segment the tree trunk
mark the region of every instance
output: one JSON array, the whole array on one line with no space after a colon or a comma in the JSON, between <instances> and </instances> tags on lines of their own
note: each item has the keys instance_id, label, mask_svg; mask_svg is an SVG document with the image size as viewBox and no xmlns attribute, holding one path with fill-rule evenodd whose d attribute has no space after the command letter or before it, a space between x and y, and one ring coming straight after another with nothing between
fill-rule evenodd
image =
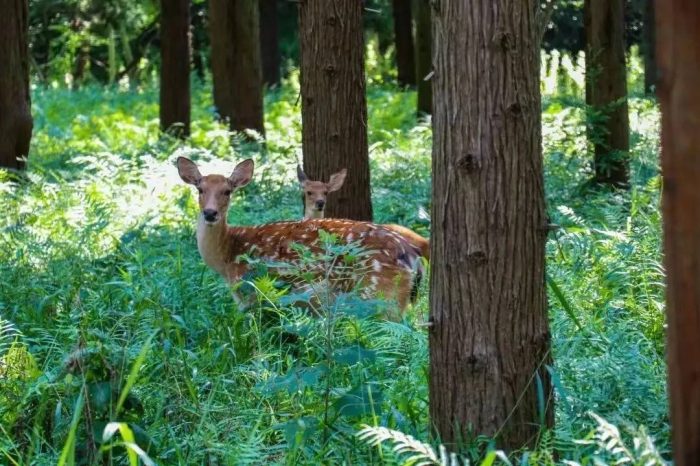
<instances>
[{"instance_id":1,"label":"tree trunk","mask_svg":"<svg viewBox=\"0 0 700 466\"><path fill-rule=\"evenodd\" d=\"M24 0L4 0L0 19L0 86L0 167L20 169L24 167L24 162L17 159L28 155L33 125L31 111L29 81L28 30L28 2Z\"/></svg>"},{"instance_id":2,"label":"tree trunk","mask_svg":"<svg viewBox=\"0 0 700 466\"><path fill-rule=\"evenodd\" d=\"M214 103L221 118L229 120L231 129L237 131L252 129L264 134L262 77L259 35L259 14L257 2L248 0L210 0L210 13L209 17L211 40L211 59L214 93Z\"/></svg>"},{"instance_id":3,"label":"tree trunk","mask_svg":"<svg viewBox=\"0 0 700 466\"><path fill-rule=\"evenodd\" d=\"M399 85L403 87L412 86L416 85L416 74L412 27L411 8L411 0L393 0L393 13L396 55L397 62L398 80Z\"/></svg>"},{"instance_id":4,"label":"tree trunk","mask_svg":"<svg viewBox=\"0 0 700 466\"><path fill-rule=\"evenodd\" d=\"M654 0L645 0L644 18L643 45L644 70L645 74L645 92L649 95L653 95L656 86L657 76L657 71L655 43L655 15Z\"/></svg>"},{"instance_id":5,"label":"tree trunk","mask_svg":"<svg viewBox=\"0 0 700 466\"><path fill-rule=\"evenodd\" d=\"M700 339L700 289L697 285L700 274L700 217L696 214L700 203L700 157L700 88L697 83L700 72L700 3L695 0L658 0L656 4L657 47L660 70L658 93L661 105L663 193L662 197L665 263L667 274L667 349L671 422L675 466L694 466L700 464Z\"/></svg>"},{"instance_id":6,"label":"tree trunk","mask_svg":"<svg viewBox=\"0 0 700 466\"><path fill-rule=\"evenodd\" d=\"M190 135L190 46L189 39L190 17L190 9L189 0L161 0L161 23L160 32L161 62L160 97L160 122L161 130L183 137Z\"/></svg>"},{"instance_id":7,"label":"tree trunk","mask_svg":"<svg viewBox=\"0 0 700 466\"><path fill-rule=\"evenodd\" d=\"M192 64L196 75L200 83L204 83L206 78L204 54L206 34L205 20L206 10L203 4L192 3L190 9L191 22Z\"/></svg>"},{"instance_id":8,"label":"tree trunk","mask_svg":"<svg viewBox=\"0 0 700 466\"><path fill-rule=\"evenodd\" d=\"M432 114L432 84L430 80L425 78L431 74L433 68L432 55L431 9L429 0L414 0L416 29L416 69L417 91L417 110L419 114Z\"/></svg>"},{"instance_id":9,"label":"tree trunk","mask_svg":"<svg viewBox=\"0 0 700 466\"><path fill-rule=\"evenodd\" d=\"M625 58L624 23L624 0L584 0L584 18L587 44L586 55L586 101L592 110L592 118L588 132L589 141L594 147L595 183L624 187L628 185L629 118L628 113Z\"/></svg>"},{"instance_id":10,"label":"tree trunk","mask_svg":"<svg viewBox=\"0 0 700 466\"><path fill-rule=\"evenodd\" d=\"M542 156L539 69L540 41L535 16L539 0L456 0L440 3L433 26L434 35L441 38L440 46L435 48L433 173L430 304L432 327L430 333L430 415L441 441L454 444L474 433L497 437L498 447L513 449L533 444L541 428L553 424L552 388L545 364L552 362L544 277L546 228ZM538 385L542 386L543 399L538 396Z\"/></svg>"},{"instance_id":11,"label":"tree trunk","mask_svg":"<svg viewBox=\"0 0 700 466\"><path fill-rule=\"evenodd\" d=\"M260 0L259 6L260 10L260 39L262 54L262 63L263 83L269 86L274 86L280 84L280 56L278 26L277 11L277 0Z\"/></svg>"},{"instance_id":12,"label":"tree trunk","mask_svg":"<svg viewBox=\"0 0 700 466\"><path fill-rule=\"evenodd\" d=\"M304 158L304 170L310 179L328 180L331 174L347 167L348 175L342 188L330 196L326 211L327 217L372 220L367 132L367 112L365 91L364 51L362 21L362 2L339 0L304 0L299 7L301 61L302 139Z\"/></svg>"}]
</instances>

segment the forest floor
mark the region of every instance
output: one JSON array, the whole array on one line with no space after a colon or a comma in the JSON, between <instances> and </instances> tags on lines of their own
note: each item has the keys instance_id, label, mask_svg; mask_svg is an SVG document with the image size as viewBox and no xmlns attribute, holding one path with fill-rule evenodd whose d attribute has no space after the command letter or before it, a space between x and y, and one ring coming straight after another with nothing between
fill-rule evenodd
<instances>
[{"instance_id":1,"label":"forest floor","mask_svg":"<svg viewBox=\"0 0 700 466\"><path fill-rule=\"evenodd\" d=\"M300 112L295 75L266 96L266 150L229 133L213 119L208 86L194 86L192 137L185 143L158 134L158 89L34 88L35 130L26 178L19 182L0 170L0 201L5 213L0 219L0 459L0 464L66 464L73 449L78 464L100 454L116 458L125 454L119 439L138 444L158 464L236 464L401 463L389 440L380 448L355 435L364 425L385 426L428 442L427 336L420 324L428 315L426 291L403 323L389 323L356 313L347 319L310 319L286 305L278 289L262 276L252 282L260 293L260 305L253 314L238 311L224 282L201 263L194 236L197 208L192 188L180 182L173 161L180 154L202 162L204 173L227 172L244 156L256 159L254 182L234 196L228 222L245 225L300 217L303 212L294 168L300 157ZM551 371L556 390L556 430L544 433L537 450L528 453L530 464L551 464L553 455L579 462L598 456L603 462L655 454L647 434L665 456L669 448L669 426L665 385L664 340L664 275L661 263L658 150L658 109L655 102L640 95L629 97L632 134L632 186L628 192L593 190L586 184L591 174L585 139L585 111L579 91L545 82L543 112L546 192L550 219L562 227L551 234L547 249L549 299L554 358ZM397 222L429 235L431 133L429 123L415 118L415 93L372 82L368 94L373 199L376 222ZM461 452L475 460L490 447L486 440L476 439ZM103 439L104 426L111 421L123 422L118 433Z\"/></svg>"}]
</instances>

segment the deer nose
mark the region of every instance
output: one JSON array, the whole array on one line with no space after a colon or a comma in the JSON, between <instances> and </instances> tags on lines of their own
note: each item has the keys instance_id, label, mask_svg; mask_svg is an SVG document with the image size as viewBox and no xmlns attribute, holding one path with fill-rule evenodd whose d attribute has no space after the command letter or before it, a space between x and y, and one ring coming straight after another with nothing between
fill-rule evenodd
<instances>
[{"instance_id":1,"label":"deer nose","mask_svg":"<svg viewBox=\"0 0 700 466\"><path fill-rule=\"evenodd\" d=\"M317 200L315 204L316 204L316 208L319 210L321 210L323 209L325 205L325 201L323 200Z\"/></svg>"},{"instance_id":2,"label":"deer nose","mask_svg":"<svg viewBox=\"0 0 700 466\"><path fill-rule=\"evenodd\" d=\"M218 214L217 210L211 209L204 209L202 212L203 215L205 220L209 222L213 222L217 220Z\"/></svg>"}]
</instances>

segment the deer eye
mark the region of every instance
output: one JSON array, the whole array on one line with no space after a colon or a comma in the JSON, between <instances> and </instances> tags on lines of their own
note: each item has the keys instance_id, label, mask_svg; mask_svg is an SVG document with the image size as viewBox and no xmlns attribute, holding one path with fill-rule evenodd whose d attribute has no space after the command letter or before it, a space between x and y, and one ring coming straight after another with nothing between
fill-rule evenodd
<instances>
[{"instance_id":1,"label":"deer eye","mask_svg":"<svg viewBox=\"0 0 700 466\"><path fill-rule=\"evenodd\" d=\"M307 191L306 194L310 196L312 195L312 192L311 191Z\"/></svg>"},{"instance_id":2,"label":"deer eye","mask_svg":"<svg viewBox=\"0 0 700 466\"><path fill-rule=\"evenodd\" d=\"M199 187L197 187L197 191L200 193L198 194L202 194L203 193L203 189Z\"/></svg>"},{"instance_id":3,"label":"deer eye","mask_svg":"<svg viewBox=\"0 0 700 466\"><path fill-rule=\"evenodd\" d=\"M226 196L230 196L232 192L231 190L227 190L223 192L223 195Z\"/></svg>"}]
</instances>

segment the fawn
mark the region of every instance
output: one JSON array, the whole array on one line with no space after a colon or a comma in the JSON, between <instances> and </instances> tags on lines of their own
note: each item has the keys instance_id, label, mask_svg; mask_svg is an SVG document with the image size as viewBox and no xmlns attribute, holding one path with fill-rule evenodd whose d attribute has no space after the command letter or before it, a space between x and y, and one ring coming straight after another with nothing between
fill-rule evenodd
<instances>
[{"instance_id":1,"label":"fawn","mask_svg":"<svg viewBox=\"0 0 700 466\"><path fill-rule=\"evenodd\" d=\"M298 257L297 251L292 247L293 243L304 245L313 251L320 251L319 229L335 235L347 243L357 241L367 252L366 260L369 265L367 274L328 280L333 288L341 291L360 287L365 295L381 295L388 299L395 299L402 311L414 299L422 273L422 267L417 253L405 239L387 228L367 222L333 219L315 219L279 222L247 227L232 227L227 224L227 214L233 191L248 184L253 176L254 164L250 159L240 162L229 177L219 174L201 175L195 163L181 156L177 160L178 173L183 181L198 188L200 213L197 226L197 243L200 254L205 263L231 284L239 282L250 267L238 256L245 255L279 263L294 262ZM273 264L271 273L284 277L284 271L275 269Z\"/></svg>"},{"instance_id":2,"label":"fawn","mask_svg":"<svg viewBox=\"0 0 700 466\"><path fill-rule=\"evenodd\" d=\"M347 172L345 168L340 171L331 175L328 184L321 181L313 181L308 179L301 166L297 165L297 175L303 194L305 210L304 219L315 218L324 218L325 207L328 193L339 190L344 182ZM384 224L383 227L391 230L400 235L426 259L430 260L430 249L428 240L406 227L395 224Z\"/></svg>"}]
</instances>

